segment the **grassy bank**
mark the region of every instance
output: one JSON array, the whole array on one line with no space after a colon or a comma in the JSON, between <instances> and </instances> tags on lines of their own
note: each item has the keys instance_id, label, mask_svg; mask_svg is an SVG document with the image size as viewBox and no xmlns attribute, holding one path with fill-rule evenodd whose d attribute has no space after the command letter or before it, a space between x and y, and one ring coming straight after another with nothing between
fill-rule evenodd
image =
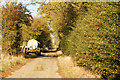
<instances>
[{"instance_id":1,"label":"grassy bank","mask_svg":"<svg viewBox=\"0 0 120 80\"><path fill-rule=\"evenodd\" d=\"M5 57L7 56L4 57L2 54L1 64L2 62L1 67L0 69L2 73L2 78L6 78L7 76L11 75L11 73L19 69L27 63L31 62L34 58L35 60L34 56L31 55L27 56L27 59L25 55L25 57L23 56L17 56L19 57L13 56L9 56Z\"/></svg>"},{"instance_id":2,"label":"grassy bank","mask_svg":"<svg viewBox=\"0 0 120 80\"><path fill-rule=\"evenodd\" d=\"M1 71L3 72L7 71L7 70L12 68L17 65L23 63L26 59L22 56L17 56L19 57L13 56L4 56L3 58L2 56L1 63L1 67L2 65Z\"/></svg>"},{"instance_id":3,"label":"grassy bank","mask_svg":"<svg viewBox=\"0 0 120 80\"><path fill-rule=\"evenodd\" d=\"M77 66L75 61L73 61L71 57L65 56L63 57L58 57L58 61L59 71L58 71L61 75L63 78L100 78L100 75L94 73L88 70L87 70L83 67L79 67Z\"/></svg>"}]
</instances>

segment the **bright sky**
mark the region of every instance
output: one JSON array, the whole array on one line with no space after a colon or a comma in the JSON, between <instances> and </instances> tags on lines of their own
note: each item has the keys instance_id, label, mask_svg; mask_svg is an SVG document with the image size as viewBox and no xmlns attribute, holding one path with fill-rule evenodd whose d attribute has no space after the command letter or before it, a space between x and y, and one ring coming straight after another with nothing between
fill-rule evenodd
<instances>
[{"instance_id":1,"label":"bright sky","mask_svg":"<svg viewBox=\"0 0 120 80\"><path fill-rule=\"evenodd\" d=\"M36 4L32 5L28 5L27 7L28 11L29 9L33 17L36 17L38 13L37 9L40 7L40 4ZM31 3L31 0L13 0L15 1L19 2L17 3L22 2L23 4L23 5ZM5 5L5 0L2 0L0 3L0 5ZM46 0L45 4L46 2L47 4L49 0ZM36 1L40 1L42 0L38 0ZM34 1L35 0L33 0L33 1ZM43 1L44 1L44 0L43 0Z\"/></svg>"},{"instance_id":2,"label":"bright sky","mask_svg":"<svg viewBox=\"0 0 120 80\"><path fill-rule=\"evenodd\" d=\"M37 16L38 12L37 10L40 6L40 4L35 4L37 5L31 5L27 6L27 9L31 11L33 13L31 13L33 17Z\"/></svg>"}]
</instances>

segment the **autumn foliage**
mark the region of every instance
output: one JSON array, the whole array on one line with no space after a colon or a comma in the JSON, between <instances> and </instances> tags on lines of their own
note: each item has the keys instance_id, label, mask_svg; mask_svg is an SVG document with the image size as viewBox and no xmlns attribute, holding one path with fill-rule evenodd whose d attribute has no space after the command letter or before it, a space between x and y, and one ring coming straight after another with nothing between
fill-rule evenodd
<instances>
[{"instance_id":1,"label":"autumn foliage","mask_svg":"<svg viewBox=\"0 0 120 80\"><path fill-rule=\"evenodd\" d=\"M20 47L22 36L21 31L22 33L22 27L25 27L20 25L24 24L27 25L28 25L32 24L30 23L32 20L32 16L30 14L26 14L26 12L30 13L29 12L22 4L23 3L16 4L18 3L12 2L10 3L6 3L6 5L2 7L2 26L3 30L2 31L3 37L2 41L3 41L2 43L3 47L3 51L6 51L6 53L13 54L17 54L17 52Z\"/></svg>"},{"instance_id":2,"label":"autumn foliage","mask_svg":"<svg viewBox=\"0 0 120 80\"><path fill-rule=\"evenodd\" d=\"M105 79L118 79L120 75L120 45L120 37L119 32L120 34L119 20L120 10L119 12L120 3L118 2L99 2L95 3L91 2L50 2L47 4L41 4L41 5L38 11L39 11L39 15L42 15L42 17L32 19L32 17L27 9L20 2L19 4L12 2L14 3L8 3L4 6L2 8L2 25L3 29L2 31L3 37L3 41L2 43L3 47L3 51L5 50L10 54L18 54L17 52L24 38L27 41L32 38L36 39L42 43L42 47L46 47L48 42L51 43L50 31L48 27L48 22L52 29L52 33L54 33L56 38L56 42L60 42L58 46L59 46L59 50L63 50L62 51L65 55L69 55L73 57L76 61L79 66L83 66L99 74Z\"/></svg>"},{"instance_id":3,"label":"autumn foliage","mask_svg":"<svg viewBox=\"0 0 120 80\"><path fill-rule=\"evenodd\" d=\"M10 2L11 3L7 2L9 3L6 2L6 5L2 7L2 29L3 27L2 34L3 34L2 43L3 48L2 48L3 53L9 54L12 55L19 55L20 53L20 46L24 45L23 44L23 41L26 41L26 44L28 40L33 39L33 38L37 40L41 43L41 44L40 48L41 47L45 48L48 44L49 41L49 45L51 43L50 32L48 28L47 27L47 20L46 20L42 17L32 19L34 18L32 17L30 12L25 6L24 7L22 3Z\"/></svg>"},{"instance_id":4,"label":"autumn foliage","mask_svg":"<svg viewBox=\"0 0 120 80\"><path fill-rule=\"evenodd\" d=\"M119 11L120 3L116 2L115 3L111 2L105 3L96 2L98 3L88 2L67 2L49 2L49 3L43 6L40 11L40 14L45 14L46 12L46 18L51 21L50 25L58 35L59 37L60 42L59 49L61 49L65 55L69 55L73 57L77 62L79 66L83 66L99 74L101 74L102 78L107 79L118 79L120 75L120 55L120 44L119 46L120 41L120 37L119 32L120 34L120 29L119 25L120 25L119 21L119 17L120 13Z\"/></svg>"}]
</instances>

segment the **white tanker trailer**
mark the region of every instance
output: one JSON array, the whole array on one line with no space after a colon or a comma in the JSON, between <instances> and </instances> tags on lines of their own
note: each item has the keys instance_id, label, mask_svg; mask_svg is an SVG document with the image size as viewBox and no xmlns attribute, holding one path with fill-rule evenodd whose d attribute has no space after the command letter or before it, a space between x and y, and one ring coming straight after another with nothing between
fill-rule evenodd
<instances>
[{"instance_id":1,"label":"white tanker trailer","mask_svg":"<svg viewBox=\"0 0 120 80\"><path fill-rule=\"evenodd\" d=\"M23 53L27 54L28 56L30 52L31 53L35 53L36 55L40 55L41 54L41 50L38 46L38 44L40 44L40 42L38 42L38 41L34 39L30 39L27 43L27 46L24 48Z\"/></svg>"}]
</instances>

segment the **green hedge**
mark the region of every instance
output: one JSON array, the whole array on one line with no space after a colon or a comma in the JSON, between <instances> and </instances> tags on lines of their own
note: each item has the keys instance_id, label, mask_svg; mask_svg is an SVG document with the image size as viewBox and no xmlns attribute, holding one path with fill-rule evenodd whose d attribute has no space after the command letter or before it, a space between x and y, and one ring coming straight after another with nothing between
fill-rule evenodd
<instances>
[{"instance_id":1,"label":"green hedge","mask_svg":"<svg viewBox=\"0 0 120 80\"><path fill-rule=\"evenodd\" d=\"M60 45L62 50L64 53L64 54L73 56L76 60L79 66L85 66L90 69L96 72L97 73L101 74L104 79L112 79L119 78L120 74L120 52L120 34L119 36L120 31L119 22L118 23L119 17L119 13L120 15L119 8L120 4L118 3L83 3L81 9L86 9L83 14L79 14L78 20L76 22L75 27L68 36L64 35L64 36L61 40L61 41Z\"/></svg>"}]
</instances>

